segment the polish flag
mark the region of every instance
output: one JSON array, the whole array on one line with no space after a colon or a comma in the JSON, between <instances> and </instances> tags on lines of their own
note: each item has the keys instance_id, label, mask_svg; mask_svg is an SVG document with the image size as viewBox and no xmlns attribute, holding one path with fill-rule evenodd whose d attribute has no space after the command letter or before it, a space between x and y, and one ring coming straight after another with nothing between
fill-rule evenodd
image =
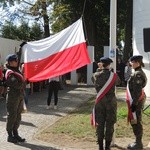
<instances>
[{"instance_id":1,"label":"polish flag","mask_svg":"<svg viewBox=\"0 0 150 150\"><path fill-rule=\"evenodd\" d=\"M25 76L28 80L33 82L45 80L52 77L59 76L79 68L87 64L91 63L90 58L89 58L87 49L83 29L82 20L80 17L80 19L71 25L60 32L47 38L38 41L28 42L22 47L23 53L25 72Z\"/></svg>"}]
</instances>

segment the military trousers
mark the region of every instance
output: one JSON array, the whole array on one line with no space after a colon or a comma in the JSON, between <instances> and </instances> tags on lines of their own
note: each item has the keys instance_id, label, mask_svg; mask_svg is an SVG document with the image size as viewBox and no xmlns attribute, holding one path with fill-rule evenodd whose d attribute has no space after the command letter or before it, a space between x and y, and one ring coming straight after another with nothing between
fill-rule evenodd
<instances>
[{"instance_id":1,"label":"military trousers","mask_svg":"<svg viewBox=\"0 0 150 150\"><path fill-rule=\"evenodd\" d=\"M17 130L19 127L21 119L21 115L23 108L23 99L19 97L19 98L10 99L9 97L7 100L7 117L6 128L7 132L17 131Z\"/></svg>"},{"instance_id":2,"label":"military trousers","mask_svg":"<svg viewBox=\"0 0 150 150\"><path fill-rule=\"evenodd\" d=\"M117 102L115 97L107 98L105 95L104 98L101 100L100 100L98 104L97 103L95 109L96 117L96 121L98 124L96 132L97 133L98 141L102 141L105 138L106 141L112 141L113 134L114 130L114 124L116 123L117 107Z\"/></svg>"},{"instance_id":3,"label":"military trousers","mask_svg":"<svg viewBox=\"0 0 150 150\"><path fill-rule=\"evenodd\" d=\"M143 103L142 102L138 104L137 107L136 112L137 120L137 124L131 124L133 131L134 134L136 138L136 142L138 142L142 140L143 132L142 117L142 113Z\"/></svg>"}]
</instances>

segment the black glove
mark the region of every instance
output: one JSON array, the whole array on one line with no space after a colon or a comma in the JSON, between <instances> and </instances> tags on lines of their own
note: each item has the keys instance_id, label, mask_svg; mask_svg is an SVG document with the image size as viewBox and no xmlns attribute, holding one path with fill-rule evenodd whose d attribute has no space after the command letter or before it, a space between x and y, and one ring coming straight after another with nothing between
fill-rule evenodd
<instances>
[{"instance_id":1,"label":"black glove","mask_svg":"<svg viewBox=\"0 0 150 150\"><path fill-rule=\"evenodd\" d=\"M134 112L136 111L136 106L137 105L133 104L131 106L131 111Z\"/></svg>"}]
</instances>

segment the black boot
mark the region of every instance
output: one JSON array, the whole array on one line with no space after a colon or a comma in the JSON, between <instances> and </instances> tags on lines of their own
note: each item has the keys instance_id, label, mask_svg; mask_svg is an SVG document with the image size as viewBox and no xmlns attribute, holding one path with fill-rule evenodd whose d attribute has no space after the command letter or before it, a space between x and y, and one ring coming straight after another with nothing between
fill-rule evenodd
<instances>
[{"instance_id":1,"label":"black boot","mask_svg":"<svg viewBox=\"0 0 150 150\"><path fill-rule=\"evenodd\" d=\"M133 150L142 150L143 149L142 138L143 137L138 136L140 137L136 137L136 142L135 142L131 144L129 144L127 148Z\"/></svg>"},{"instance_id":2,"label":"black boot","mask_svg":"<svg viewBox=\"0 0 150 150\"><path fill-rule=\"evenodd\" d=\"M7 141L13 143L17 143L17 139L12 135L12 132L8 132L8 136Z\"/></svg>"},{"instance_id":3,"label":"black boot","mask_svg":"<svg viewBox=\"0 0 150 150\"><path fill-rule=\"evenodd\" d=\"M142 150L143 149L143 145L144 144L135 142L133 143L128 145L127 149L134 150Z\"/></svg>"},{"instance_id":4,"label":"black boot","mask_svg":"<svg viewBox=\"0 0 150 150\"><path fill-rule=\"evenodd\" d=\"M15 139L19 142L25 142L25 138L20 137L18 133L18 131L14 130L13 133Z\"/></svg>"},{"instance_id":5,"label":"black boot","mask_svg":"<svg viewBox=\"0 0 150 150\"><path fill-rule=\"evenodd\" d=\"M107 139L105 145L105 150L110 150L111 141L107 141Z\"/></svg>"}]
</instances>

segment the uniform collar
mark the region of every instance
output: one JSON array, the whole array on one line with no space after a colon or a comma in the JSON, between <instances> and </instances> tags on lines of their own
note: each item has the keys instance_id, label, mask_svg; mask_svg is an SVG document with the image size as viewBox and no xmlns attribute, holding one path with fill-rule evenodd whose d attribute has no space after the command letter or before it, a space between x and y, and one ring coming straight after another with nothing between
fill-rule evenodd
<instances>
[{"instance_id":1,"label":"uniform collar","mask_svg":"<svg viewBox=\"0 0 150 150\"><path fill-rule=\"evenodd\" d=\"M140 68L141 70L141 66L137 66L139 67L135 68L135 71L139 70Z\"/></svg>"}]
</instances>

